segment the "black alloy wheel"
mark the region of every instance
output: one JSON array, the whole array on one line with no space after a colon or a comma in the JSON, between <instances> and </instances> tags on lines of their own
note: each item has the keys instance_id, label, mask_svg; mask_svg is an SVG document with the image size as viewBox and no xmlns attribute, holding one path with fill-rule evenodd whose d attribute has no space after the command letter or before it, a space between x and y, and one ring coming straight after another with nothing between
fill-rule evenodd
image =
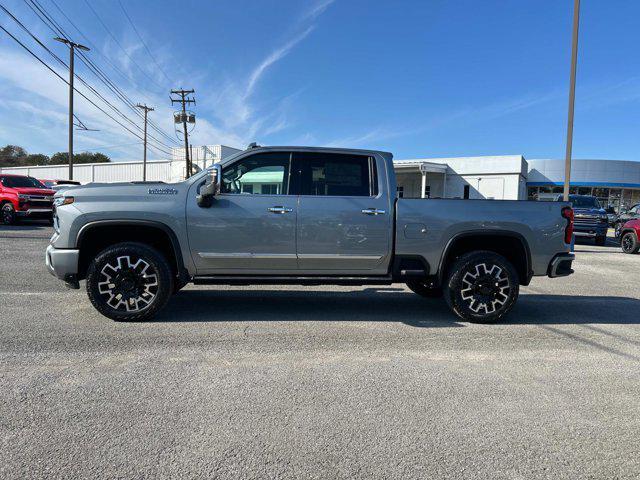
<instances>
[{"instance_id":1,"label":"black alloy wheel","mask_svg":"<svg viewBox=\"0 0 640 480\"><path fill-rule=\"evenodd\" d=\"M5 225L14 225L17 221L17 216L14 208L11 203L7 203L2 206L0 213L1 222Z\"/></svg>"},{"instance_id":2,"label":"black alloy wheel","mask_svg":"<svg viewBox=\"0 0 640 480\"><path fill-rule=\"evenodd\" d=\"M621 241L621 248L624 253L629 254L633 254L637 253L640 249L640 243L637 236L634 232L627 232L622 235Z\"/></svg>"},{"instance_id":3,"label":"black alloy wheel","mask_svg":"<svg viewBox=\"0 0 640 480\"><path fill-rule=\"evenodd\" d=\"M149 319L165 306L174 288L171 272L168 262L161 253L149 246L137 243L129 242L114 245L103 250L89 266L87 273L87 292L90 300L98 311L109 318L119 321L139 321Z\"/></svg>"},{"instance_id":4,"label":"black alloy wheel","mask_svg":"<svg viewBox=\"0 0 640 480\"><path fill-rule=\"evenodd\" d=\"M449 270L447 280L444 286L444 298L449 306L457 316L464 320L481 323L492 323L500 321L512 309L519 294L519 278L514 266L504 257L496 253L488 251L475 251L463 255L456 260Z\"/></svg>"}]
</instances>

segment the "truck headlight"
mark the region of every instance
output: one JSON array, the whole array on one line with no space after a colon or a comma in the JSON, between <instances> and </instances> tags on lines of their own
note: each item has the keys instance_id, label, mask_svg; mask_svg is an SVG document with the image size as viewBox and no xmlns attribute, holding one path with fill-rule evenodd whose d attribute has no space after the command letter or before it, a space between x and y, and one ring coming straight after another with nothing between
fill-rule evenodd
<instances>
[{"instance_id":1,"label":"truck headlight","mask_svg":"<svg viewBox=\"0 0 640 480\"><path fill-rule=\"evenodd\" d=\"M74 197L72 196L63 196L59 197L55 197L53 202L55 207L57 208L61 206L70 204L74 203Z\"/></svg>"},{"instance_id":2,"label":"truck headlight","mask_svg":"<svg viewBox=\"0 0 640 480\"><path fill-rule=\"evenodd\" d=\"M28 201L29 199L29 195L22 194L18 194L18 198L19 202L23 202L23 203Z\"/></svg>"}]
</instances>

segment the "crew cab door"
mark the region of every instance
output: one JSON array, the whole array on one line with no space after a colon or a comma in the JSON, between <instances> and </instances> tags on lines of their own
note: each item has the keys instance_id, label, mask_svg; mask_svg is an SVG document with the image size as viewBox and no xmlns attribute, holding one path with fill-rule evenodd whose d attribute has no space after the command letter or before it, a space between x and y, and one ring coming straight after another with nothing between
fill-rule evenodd
<instances>
[{"instance_id":1,"label":"crew cab door","mask_svg":"<svg viewBox=\"0 0 640 480\"><path fill-rule=\"evenodd\" d=\"M381 275L387 273L390 256L393 215L392 208L385 182L379 180L387 178L383 161L372 156L337 153L313 152L293 152L293 178L300 192L298 207L297 250L300 274L351 275Z\"/></svg>"},{"instance_id":2,"label":"crew cab door","mask_svg":"<svg viewBox=\"0 0 640 480\"><path fill-rule=\"evenodd\" d=\"M211 208L202 208L197 205L194 191L187 202L187 222L191 252L198 274L277 274L295 273L297 268L295 241L296 221L296 195L289 195L291 154L287 152L261 152L242 158L222 169L222 192L214 198Z\"/></svg>"}]
</instances>

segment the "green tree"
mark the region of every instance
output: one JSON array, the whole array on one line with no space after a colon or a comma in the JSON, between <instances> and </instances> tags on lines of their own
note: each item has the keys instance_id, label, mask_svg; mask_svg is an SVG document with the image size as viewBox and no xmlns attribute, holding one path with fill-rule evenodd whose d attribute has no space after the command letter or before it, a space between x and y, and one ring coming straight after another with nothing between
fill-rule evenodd
<instances>
[{"instance_id":1,"label":"green tree","mask_svg":"<svg viewBox=\"0 0 640 480\"><path fill-rule=\"evenodd\" d=\"M9 167L17 166L22 165L24 160L27 156L27 153L25 149L19 146L15 145L7 145L4 147L0 148L0 166Z\"/></svg>"},{"instance_id":2,"label":"green tree","mask_svg":"<svg viewBox=\"0 0 640 480\"><path fill-rule=\"evenodd\" d=\"M46 165L50 163L50 157L44 154L29 154L24 160L24 165L30 165L28 166L37 165Z\"/></svg>"},{"instance_id":3,"label":"green tree","mask_svg":"<svg viewBox=\"0 0 640 480\"><path fill-rule=\"evenodd\" d=\"M103 163L110 162L110 158L106 155L101 153L82 152L80 153L74 153L74 164L95 163ZM68 152L58 152L51 156L50 164L54 165L63 164L68 164Z\"/></svg>"}]
</instances>

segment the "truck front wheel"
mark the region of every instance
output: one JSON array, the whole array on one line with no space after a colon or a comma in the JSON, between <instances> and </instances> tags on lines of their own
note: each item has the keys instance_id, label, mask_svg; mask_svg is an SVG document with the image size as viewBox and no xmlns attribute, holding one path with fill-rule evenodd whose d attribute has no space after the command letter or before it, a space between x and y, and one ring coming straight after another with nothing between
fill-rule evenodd
<instances>
[{"instance_id":1,"label":"truck front wheel","mask_svg":"<svg viewBox=\"0 0 640 480\"><path fill-rule=\"evenodd\" d=\"M519 294L519 281L517 272L511 263L501 255L488 251L477 251L464 254L456 260L449 270L444 286L444 297L448 305L457 316L466 321L482 323L492 323L500 321L513 307Z\"/></svg>"},{"instance_id":2,"label":"truck front wheel","mask_svg":"<svg viewBox=\"0 0 640 480\"><path fill-rule=\"evenodd\" d=\"M95 308L103 315L117 321L142 321L150 319L165 306L174 288L170 267L163 255L153 248L140 243L126 242L111 246L102 251L90 264L87 272L86 285L88 297Z\"/></svg>"},{"instance_id":3,"label":"truck front wheel","mask_svg":"<svg viewBox=\"0 0 640 480\"><path fill-rule=\"evenodd\" d=\"M0 219L4 225L14 225L17 221L17 216L14 208L11 203L6 203L1 207L0 214L1 215Z\"/></svg>"}]
</instances>

